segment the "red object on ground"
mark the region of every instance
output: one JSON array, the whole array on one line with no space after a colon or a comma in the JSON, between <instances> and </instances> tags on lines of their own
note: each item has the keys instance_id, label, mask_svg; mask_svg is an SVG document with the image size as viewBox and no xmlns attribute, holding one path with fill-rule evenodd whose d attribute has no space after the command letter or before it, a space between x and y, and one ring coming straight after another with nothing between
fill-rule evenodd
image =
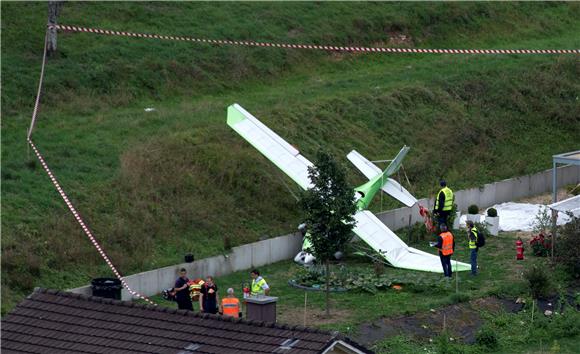
<instances>
[{"instance_id":1,"label":"red object on ground","mask_svg":"<svg viewBox=\"0 0 580 354\"><path fill-rule=\"evenodd\" d=\"M519 260L524 260L524 252L523 241L519 239L516 242L516 259Z\"/></svg>"},{"instance_id":2,"label":"red object on ground","mask_svg":"<svg viewBox=\"0 0 580 354\"><path fill-rule=\"evenodd\" d=\"M429 211L421 205L419 205L419 211L420 215L424 218L424 222L426 227L429 232L435 232L435 229L433 225Z\"/></svg>"}]
</instances>

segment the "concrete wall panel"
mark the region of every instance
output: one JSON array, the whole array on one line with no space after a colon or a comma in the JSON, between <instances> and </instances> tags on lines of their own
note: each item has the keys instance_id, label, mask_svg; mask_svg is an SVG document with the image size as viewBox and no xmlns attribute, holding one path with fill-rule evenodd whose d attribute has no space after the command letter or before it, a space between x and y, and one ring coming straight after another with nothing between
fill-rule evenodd
<instances>
[{"instance_id":1,"label":"concrete wall panel","mask_svg":"<svg viewBox=\"0 0 580 354\"><path fill-rule=\"evenodd\" d=\"M512 200L518 200L525 197L529 196L530 186L530 177L528 176L522 176L524 177L519 177L514 179L514 183L512 185Z\"/></svg>"},{"instance_id":2,"label":"concrete wall panel","mask_svg":"<svg viewBox=\"0 0 580 354\"><path fill-rule=\"evenodd\" d=\"M514 200L513 199L513 185L516 184L512 181L506 180L499 182L496 183L495 204L510 201Z\"/></svg>"},{"instance_id":3,"label":"concrete wall panel","mask_svg":"<svg viewBox=\"0 0 580 354\"><path fill-rule=\"evenodd\" d=\"M271 256L270 251L270 240L263 240L265 241L260 241L252 244L252 267L259 267L268 264Z\"/></svg>"},{"instance_id":4,"label":"concrete wall panel","mask_svg":"<svg viewBox=\"0 0 580 354\"><path fill-rule=\"evenodd\" d=\"M230 255L232 266L233 271L237 271L252 268L252 244L248 244L233 248L233 249Z\"/></svg>"},{"instance_id":5,"label":"concrete wall panel","mask_svg":"<svg viewBox=\"0 0 580 354\"><path fill-rule=\"evenodd\" d=\"M178 270L181 268L177 266L173 266L171 267L167 267L161 268L157 270L158 274L157 275L160 289L165 289L173 287L176 280L178 276Z\"/></svg>"}]
</instances>

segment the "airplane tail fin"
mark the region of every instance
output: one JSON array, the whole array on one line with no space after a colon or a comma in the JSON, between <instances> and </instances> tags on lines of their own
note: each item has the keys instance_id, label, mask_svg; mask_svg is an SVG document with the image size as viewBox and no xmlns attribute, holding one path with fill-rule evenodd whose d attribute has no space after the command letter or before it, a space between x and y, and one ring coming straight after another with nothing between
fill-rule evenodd
<instances>
[{"instance_id":1,"label":"airplane tail fin","mask_svg":"<svg viewBox=\"0 0 580 354\"><path fill-rule=\"evenodd\" d=\"M410 207L414 205L418 200L401 185L397 181L388 177L394 174L399 170L403 160L410 148L406 146L404 146L383 172L382 170L355 150L351 151L347 156L347 158L370 180L376 179L378 183L383 182L381 189L384 192L390 195L404 204Z\"/></svg>"},{"instance_id":2,"label":"airplane tail fin","mask_svg":"<svg viewBox=\"0 0 580 354\"><path fill-rule=\"evenodd\" d=\"M391 162L384 172L386 176L390 176L397 172L399 170L403 160L410 149L410 148L405 145L399 152L395 158Z\"/></svg>"}]
</instances>

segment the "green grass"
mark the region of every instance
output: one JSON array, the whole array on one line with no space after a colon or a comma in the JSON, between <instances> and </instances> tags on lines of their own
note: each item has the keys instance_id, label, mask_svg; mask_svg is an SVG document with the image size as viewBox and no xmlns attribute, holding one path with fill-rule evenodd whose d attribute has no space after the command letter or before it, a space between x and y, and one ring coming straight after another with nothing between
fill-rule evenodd
<instances>
[{"instance_id":1,"label":"green grass","mask_svg":"<svg viewBox=\"0 0 580 354\"><path fill-rule=\"evenodd\" d=\"M459 277L459 290L463 298L461 302L489 296L499 296L514 299L520 296L527 299L526 310L515 314L501 312L497 314L480 310L484 325L492 328L498 339L498 347L491 349L477 345L467 345L459 343L448 343L441 338L434 338L433 342L414 339L408 334L388 338L375 344L378 353L410 353L427 350L438 353L484 353L489 352L508 353L524 353L548 350L557 343L562 353L573 352L580 341L578 323L580 313L568 307L567 312L552 319L546 318L536 310L534 324L531 323L531 300L528 287L522 276L523 270L535 264L540 264L550 268L552 292L568 283L568 277L560 268L551 268L546 258L533 257L527 254L524 262L515 262L515 234L501 233L499 237L489 237L485 247L480 249L478 262L480 266L479 275L474 278L462 271ZM459 302L455 293L455 277L451 283L442 281L440 274L421 273L386 267L386 273L404 283L411 283L419 278L444 285L438 287L428 286L403 286L403 291L383 290L374 295L359 291L352 291L345 293L332 293L331 298L333 318L326 320L321 316L325 307L324 292L308 292L307 299L308 325L330 330L337 330L355 338L360 324L372 322L381 318L425 312ZM299 271L299 267L287 261L259 268L271 287L271 295L279 297L277 309L279 322L303 325L305 292L291 287L286 283ZM222 295L229 286L235 289L237 296L241 297L242 283L250 280L248 270L221 277L215 279ZM463 233L456 231L457 244L456 255L458 260L469 262L467 243ZM347 267L351 271L369 272L373 266L359 259L350 259ZM175 307L175 303L165 301L157 295L154 300L163 306ZM433 253L424 241L413 246ZM190 274L191 277L206 276L202 274Z\"/></svg>"},{"instance_id":2,"label":"green grass","mask_svg":"<svg viewBox=\"0 0 580 354\"><path fill-rule=\"evenodd\" d=\"M432 194L439 177L444 176L455 190L549 168L551 154L575 149L580 132L577 78L580 72L577 58L569 56L518 56L504 55L480 57L411 55L356 55L283 50L201 46L179 43L119 38L80 34L59 34L59 53L48 60L44 96L33 138L69 196L119 269L127 274L177 263L190 251L200 258L223 252L223 235L229 235L235 245L290 232L300 222L300 213L286 185L296 192L291 182L225 125L225 109L234 102L240 103L311 158L318 148L327 148L339 157L354 148L373 160L393 156L404 143L413 147L404 165L416 196ZM579 4L503 3L486 4L302 3L66 3L59 22L123 30L219 38L267 40L294 43L387 44L390 33L406 33L417 47L580 48ZM87 284L92 277L110 274L67 210L24 141L31 113L38 77L46 10L44 3L2 3L2 313L9 309L35 286L66 288ZM364 181L352 167L348 177L353 184ZM156 107L156 112L144 113L144 107Z\"/></svg>"}]
</instances>

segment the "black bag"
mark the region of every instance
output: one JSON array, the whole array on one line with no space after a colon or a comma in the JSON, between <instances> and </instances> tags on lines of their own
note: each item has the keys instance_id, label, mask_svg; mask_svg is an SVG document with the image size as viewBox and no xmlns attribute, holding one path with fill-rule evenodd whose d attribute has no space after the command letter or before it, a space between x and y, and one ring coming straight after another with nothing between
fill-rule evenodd
<instances>
[{"instance_id":1,"label":"black bag","mask_svg":"<svg viewBox=\"0 0 580 354\"><path fill-rule=\"evenodd\" d=\"M173 287L162 291L162 298L168 301L176 301L176 293Z\"/></svg>"},{"instance_id":2,"label":"black bag","mask_svg":"<svg viewBox=\"0 0 580 354\"><path fill-rule=\"evenodd\" d=\"M477 234L476 245L479 248L485 246L486 239L485 238L485 234L482 230L478 230Z\"/></svg>"}]
</instances>

